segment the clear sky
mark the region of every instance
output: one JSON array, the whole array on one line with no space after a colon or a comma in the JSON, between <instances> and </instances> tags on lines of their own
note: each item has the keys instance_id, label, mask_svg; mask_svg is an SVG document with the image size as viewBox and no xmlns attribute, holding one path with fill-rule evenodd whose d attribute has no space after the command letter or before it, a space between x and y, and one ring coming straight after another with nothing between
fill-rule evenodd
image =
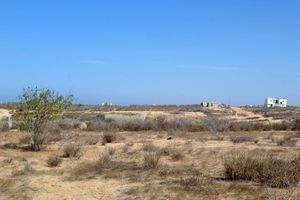
<instances>
[{"instance_id":1,"label":"clear sky","mask_svg":"<svg viewBox=\"0 0 300 200\"><path fill-rule=\"evenodd\" d=\"M23 87L30 86L48 87L63 93L72 92L77 98L78 103L98 103L105 101L121 104L187 104L198 103L205 100L221 102L235 105L252 104L263 104L264 97L286 97L292 105L300 105L300 11L300 1L296 0L159 0L38 0L10 0L0 2L0 101L14 101Z\"/></svg>"}]
</instances>

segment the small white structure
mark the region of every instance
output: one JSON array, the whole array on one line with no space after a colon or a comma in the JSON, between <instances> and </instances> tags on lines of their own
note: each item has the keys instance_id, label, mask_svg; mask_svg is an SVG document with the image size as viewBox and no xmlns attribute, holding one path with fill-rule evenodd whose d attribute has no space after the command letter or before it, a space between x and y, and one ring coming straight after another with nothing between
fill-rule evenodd
<instances>
[{"instance_id":1,"label":"small white structure","mask_svg":"<svg viewBox=\"0 0 300 200\"><path fill-rule=\"evenodd\" d=\"M109 102L105 102L101 103L101 106L113 106L113 103Z\"/></svg>"},{"instance_id":2,"label":"small white structure","mask_svg":"<svg viewBox=\"0 0 300 200\"><path fill-rule=\"evenodd\" d=\"M201 107L211 107L209 108L217 107L221 107L222 105L218 103L214 102L204 102L200 103Z\"/></svg>"},{"instance_id":3,"label":"small white structure","mask_svg":"<svg viewBox=\"0 0 300 200\"><path fill-rule=\"evenodd\" d=\"M283 98L279 98L277 99L269 97L265 100L265 107L287 107L287 99Z\"/></svg>"}]
</instances>

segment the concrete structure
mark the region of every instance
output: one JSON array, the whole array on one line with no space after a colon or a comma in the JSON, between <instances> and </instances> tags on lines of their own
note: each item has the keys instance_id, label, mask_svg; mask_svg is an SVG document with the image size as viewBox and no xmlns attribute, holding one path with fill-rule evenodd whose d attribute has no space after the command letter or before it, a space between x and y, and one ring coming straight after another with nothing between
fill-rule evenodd
<instances>
[{"instance_id":1,"label":"concrete structure","mask_svg":"<svg viewBox=\"0 0 300 200\"><path fill-rule=\"evenodd\" d=\"M203 107L221 107L221 104L214 102L202 102L200 105Z\"/></svg>"},{"instance_id":2,"label":"concrete structure","mask_svg":"<svg viewBox=\"0 0 300 200\"><path fill-rule=\"evenodd\" d=\"M101 106L113 106L113 104L109 102L105 102L101 103Z\"/></svg>"},{"instance_id":3,"label":"concrete structure","mask_svg":"<svg viewBox=\"0 0 300 200\"><path fill-rule=\"evenodd\" d=\"M279 98L277 99L269 97L265 100L265 107L287 107L287 99L283 98Z\"/></svg>"}]
</instances>

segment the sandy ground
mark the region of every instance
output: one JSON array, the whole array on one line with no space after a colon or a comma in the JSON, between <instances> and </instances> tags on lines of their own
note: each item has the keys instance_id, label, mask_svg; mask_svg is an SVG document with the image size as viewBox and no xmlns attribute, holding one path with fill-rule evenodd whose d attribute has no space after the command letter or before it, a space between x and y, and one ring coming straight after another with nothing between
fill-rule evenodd
<instances>
[{"instance_id":1,"label":"sandy ground","mask_svg":"<svg viewBox=\"0 0 300 200\"><path fill-rule=\"evenodd\" d=\"M242 133L253 137L256 141L248 141L236 144L231 141L230 137L241 133L226 133L223 140L216 139L211 133L203 132L186 133L182 132L155 132L151 131L133 132L115 132L116 141L102 146L101 141L104 132L90 132L75 130L62 132L62 141L52 142L44 149L38 152L26 151L20 148L5 147L6 144L19 144L20 138L24 137L25 133L12 130L0 133L0 199L23 199L46 200L83 200L87 199L96 200L100 199L107 200L153 200L172 199L176 200L217 199L238 200L245 199L282 199L281 197L288 190L269 188L261 184L244 181L223 181L224 174L224 159L229 155L235 152L242 152L255 155L267 155L271 154L276 157L284 159L292 159L300 153L300 138L295 136L296 133L287 131L277 132L254 132ZM192 170L198 170L206 176L214 179L212 186L210 182L203 185L209 192L201 190L186 190L180 183ZM82 147L82 155L79 159L71 158L62 158L62 164L57 167L48 167L47 162L48 157L54 155L63 156L63 146L72 142L80 143ZM95 173L92 168L88 168L89 173L75 173L78 167L84 167L87 163L96 162L100 154L111 148L114 152L111 163L100 173ZM156 150L167 152L161 156L158 168L147 170L143 168L144 157L147 152L144 147L148 144L152 144ZM119 112L107 113L113 115L127 115L128 113L140 116L151 116L161 115L172 116L205 117L204 113L189 113L147 112ZM247 121L250 117L265 119L260 115L254 115L239 108L233 108L237 113L236 117ZM296 142L293 146L278 146L276 140L291 135ZM100 141L93 145L86 144L85 138L94 138ZM293 192L293 200L300 199L300 191L297 187ZM8 110L0 110L2 116L9 114ZM24 166L29 166L30 170L24 171ZM211 192L211 187L214 191L218 192Z\"/></svg>"}]
</instances>

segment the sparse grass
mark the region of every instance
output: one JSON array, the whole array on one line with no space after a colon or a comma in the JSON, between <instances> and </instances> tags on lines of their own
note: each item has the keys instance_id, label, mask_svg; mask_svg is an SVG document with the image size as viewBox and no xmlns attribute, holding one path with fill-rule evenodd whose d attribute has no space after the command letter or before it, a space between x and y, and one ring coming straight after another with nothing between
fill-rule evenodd
<instances>
[{"instance_id":1,"label":"sparse grass","mask_svg":"<svg viewBox=\"0 0 300 200\"><path fill-rule=\"evenodd\" d=\"M209 177L205 176L200 172L199 171L194 169L194 170L191 171L190 174L183 174L183 177L181 177L180 182L181 188L182 186L184 190L190 191L194 191L202 193L208 195L213 194L217 194L217 192L215 184L213 179Z\"/></svg>"},{"instance_id":2,"label":"sparse grass","mask_svg":"<svg viewBox=\"0 0 300 200\"><path fill-rule=\"evenodd\" d=\"M184 157L184 155L182 151L183 150L175 149L171 152L171 159L174 161L178 161L183 159Z\"/></svg>"},{"instance_id":3,"label":"sparse grass","mask_svg":"<svg viewBox=\"0 0 300 200\"><path fill-rule=\"evenodd\" d=\"M31 144L32 142L32 136L30 135L25 135L19 138L19 143L22 144Z\"/></svg>"},{"instance_id":4,"label":"sparse grass","mask_svg":"<svg viewBox=\"0 0 300 200\"><path fill-rule=\"evenodd\" d=\"M287 136L277 141L276 142L278 146L292 147L296 145L297 141L298 140L293 139L293 137L291 136Z\"/></svg>"},{"instance_id":5,"label":"sparse grass","mask_svg":"<svg viewBox=\"0 0 300 200\"><path fill-rule=\"evenodd\" d=\"M12 172L12 176L20 176L32 174L34 171L33 167L28 163L26 163L23 167L22 169L14 169Z\"/></svg>"},{"instance_id":6,"label":"sparse grass","mask_svg":"<svg viewBox=\"0 0 300 200\"><path fill-rule=\"evenodd\" d=\"M149 142L145 142L144 144L143 142L143 148L142 146L143 151L148 152L158 152L160 148L156 146Z\"/></svg>"},{"instance_id":7,"label":"sparse grass","mask_svg":"<svg viewBox=\"0 0 300 200\"><path fill-rule=\"evenodd\" d=\"M100 136L86 136L82 138L80 139L82 140L80 140L83 145L96 145L100 140L101 139Z\"/></svg>"}]
</instances>

